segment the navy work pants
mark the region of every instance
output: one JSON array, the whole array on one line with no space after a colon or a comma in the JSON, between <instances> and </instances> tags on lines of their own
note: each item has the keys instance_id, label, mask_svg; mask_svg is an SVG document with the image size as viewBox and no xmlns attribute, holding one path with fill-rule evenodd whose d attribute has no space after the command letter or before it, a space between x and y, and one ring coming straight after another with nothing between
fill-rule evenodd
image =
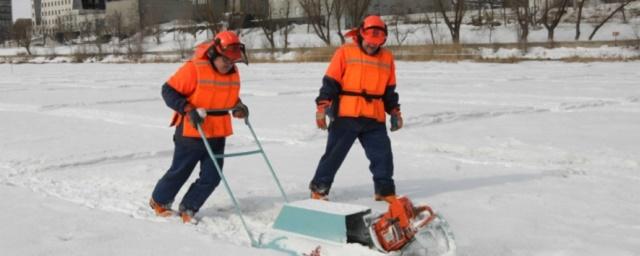
<instances>
[{"instance_id":1,"label":"navy work pants","mask_svg":"<svg viewBox=\"0 0 640 256\"><path fill-rule=\"evenodd\" d=\"M221 181L221 179L201 139L191 138L186 138L176 134L174 138L175 149L171 166L156 185L152 195L153 199L158 203L162 205L170 205L173 201L180 189L190 176L197 163L200 163L200 169L199 178L191 185L181 201L179 208L181 211L190 210L197 212ZM225 138L216 138L208 140L213 152L218 156L224 154L225 142ZM217 161L221 169L223 165L223 159L218 157Z\"/></svg>"},{"instance_id":2,"label":"navy work pants","mask_svg":"<svg viewBox=\"0 0 640 256\"><path fill-rule=\"evenodd\" d=\"M360 119L350 119L338 118L329 128L328 139L325 152L321 158L309 188L317 192L327 195L333 182L338 169L341 165L354 142L357 138L365 151L366 156L370 162L369 169L373 176L375 193L379 195L384 196L395 194L395 186L393 178L393 160L390 140L387 133L385 124L373 121L364 121Z\"/></svg>"}]
</instances>

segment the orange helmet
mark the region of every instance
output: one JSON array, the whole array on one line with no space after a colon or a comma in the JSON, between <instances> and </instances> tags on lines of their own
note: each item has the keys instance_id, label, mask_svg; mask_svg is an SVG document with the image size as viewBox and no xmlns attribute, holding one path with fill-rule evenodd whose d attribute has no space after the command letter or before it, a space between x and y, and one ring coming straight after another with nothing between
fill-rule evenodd
<instances>
[{"instance_id":1,"label":"orange helmet","mask_svg":"<svg viewBox=\"0 0 640 256\"><path fill-rule=\"evenodd\" d=\"M224 57L235 63L242 62L248 65L248 61L246 57L245 46L241 43L239 38L237 34L232 31L223 31L216 34L214 40L215 52L220 56Z\"/></svg>"},{"instance_id":2,"label":"orange helmet","mask_svg":"<svg viewBox=\"0 0 640 256\"><path fill-rule=\"evenodd\" d=\"M370 15L365 18L362 23L359 29L360 36L361 36L363 41L366 43L375 45L380 46L385 43L388 34L387 27L383 20L379 16L375 15Z\"/></svg>"}]
</instances>

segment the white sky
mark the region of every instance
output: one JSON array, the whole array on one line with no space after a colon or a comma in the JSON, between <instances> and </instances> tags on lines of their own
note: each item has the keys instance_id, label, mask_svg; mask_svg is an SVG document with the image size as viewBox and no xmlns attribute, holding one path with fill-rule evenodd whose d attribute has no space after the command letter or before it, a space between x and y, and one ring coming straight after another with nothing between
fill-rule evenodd
<instances>
[{"instance_id":1,"label":"white sky","mask_svg":"<svg viewBox=\"0 0 640 256\"><path fill-rule=\"evenodd\" d=\"M12 17L14 21L19 18L30 18L30 0L12 0Z\"/></svg>"}]
</instances>

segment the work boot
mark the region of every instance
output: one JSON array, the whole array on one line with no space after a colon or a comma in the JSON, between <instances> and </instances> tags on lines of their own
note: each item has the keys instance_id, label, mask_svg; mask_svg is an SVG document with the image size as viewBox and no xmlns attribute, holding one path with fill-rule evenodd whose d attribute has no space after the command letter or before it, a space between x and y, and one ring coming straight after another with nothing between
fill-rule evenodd
<instances>
[{"instance_id":1,"label":"work boot","mask_svg":"<svg viewBox=\"0 0 640 256\"><path fill-rule=\"evenodd\" d=\"M180 212L180 216L183 222L183 223L187 224L188 223L195 223L196 221L194 217L195 214L194 211L190 210L185 210Z\"/></svg>"},{"instance_id":2,"label":"work boot","mask_svg":"<svg viewBox=\"0 0 640 256\"><path fill-rule=\"evenodd\" d=\"M374 199L376 201L384 201L390 204L395 201L397 200L397 196L395 194L384 196L377 194L375 194Z\"/></svg>"},{"instance_id":3,"label":"work boot","mask_svg":"<svg viewBox=\"0 0 640 256\"><path fill-rule=\"evenodd\" d=\"M328 201L328 198L326 194L324 194L312 191L311 194L311 199L320 200Z\"/></svg>"},{"instance_id":4,"label":"work boot","mask_svg":"<svg viewBox=\"0 0 640 256\"><path fill-rule=\"evenodd\" d=\"M149 202L149 206L153 209L156 215L162 217L168 217L173 216L175 212L170 208L170 204L165 204L165 205L157 203L152 197Z\"/></svg>"},{"instance_id":5,"label":"work boot","mask_svg":"<svg viewBox=\"0 0 640 256\"><path fill-rule=\"evenodd\" d=\"M311 190L311 196L310 194L311 199L322 200L328 201L328 196L330 188L326 186L321 186L317 185L312 182L309 186L310 192Z\"/></svg>"}]
</instances>

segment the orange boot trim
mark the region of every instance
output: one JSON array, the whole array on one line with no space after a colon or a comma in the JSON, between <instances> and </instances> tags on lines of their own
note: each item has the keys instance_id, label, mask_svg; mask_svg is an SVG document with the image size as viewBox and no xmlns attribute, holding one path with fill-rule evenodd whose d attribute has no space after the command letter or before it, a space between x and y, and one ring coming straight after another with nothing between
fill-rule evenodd
<instances>
[{"instance_id":1,"label":"orange boot trim","mask_svg":"<svg viewBox=\"0 0 640 256\"><path fill-rule=\"evenodd\" d=\"M312 191L311 194L311 199L320 200L328 201L327 195L315 192Z\"/></svg>"},{"instance_id":2,"label":"orange boot trim","mask_svg":"<svg viewBox=\"0 0 640 256\"><path fill-rule=\"evenodd\" d=\"M377 194L374 196L374 200L377 201L384 201L388 203L391 203L397 200L397 196L393 194L392 195L382 196Z\"/></svg>"},{"instance_id":3,"label":"orange boot trim","mask_svg":"<svg viewBox=\"0 0 640 256\"><path fill-rule=\"evenodd\" d=\"M175 213L170 209L166 208L162 206L153 200L153 198L151 198L149 202L149 206L153 209L156 215L162 217L169 217L173 215Z\"/></svg>"}]
</instances>

